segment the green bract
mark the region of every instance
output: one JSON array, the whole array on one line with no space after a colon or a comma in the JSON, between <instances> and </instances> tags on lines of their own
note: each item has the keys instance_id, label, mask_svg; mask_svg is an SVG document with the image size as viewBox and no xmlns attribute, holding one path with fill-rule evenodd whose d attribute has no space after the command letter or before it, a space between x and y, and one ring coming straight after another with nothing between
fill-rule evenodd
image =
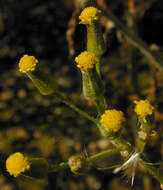
<instances>
[{"instance_id":1,"label":"green bract","mask_svg":"<svg viewBox=\"0 0 163 190\"><path fill-rule=\"evenodd\" d=\"M55 93L57 90L57 85L55 80L51 77L47 76L40 71L35 71L33 72L28 72L26 73L30 79L31 79L33 83L40 92L42 95L46 95L55 94Z\"/></svg>"}]
</instances>

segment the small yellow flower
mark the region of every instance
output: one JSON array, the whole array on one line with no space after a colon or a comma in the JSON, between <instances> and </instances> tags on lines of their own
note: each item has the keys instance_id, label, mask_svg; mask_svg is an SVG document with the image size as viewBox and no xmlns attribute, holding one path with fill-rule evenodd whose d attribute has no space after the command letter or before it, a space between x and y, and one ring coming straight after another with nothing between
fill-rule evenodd
<instances>
[{"instance_id":1,"label":"small yellow flower","mask_svg":"<svg viewBox=\"0 0 163 190\"><path fill-rule=\"evenodd\" d=\"M145 123L147 122L146 118L148 115L152 115L154 108L150 103L148 100L143 100L137 101L135 100L134 102L136 105L134 110L140 117L143 121Z\"/></svg>"},{"instance_id":2,"label":"small yellow flower","mask_svg":"<svg viewBox=\"0 0 163 190\"><path fill-rule=\"evenodd\" d=\"M75 62L77 63L77 67L84 70L91 69L92 69L97 62L98 62L97 58L94 54L87 51L85 51L83 52L75 58Z\"/></svg>"},{"instance_id":3,"label":"small yellow flower","mask_svg":"<svg viewBox=\"0 0 163 190\"><path fill-rule=\"evenodd\" d=\"M33 56L25 55L20 59L19 64L19 71L21 72L25 72L23 73L27 72L30 72L35 71L37 63L38 63L38 60Z\"/></svg>"},{"instance_id":4,"label":"small yellow flower","mask_svg":"<svg viewBox=\"0 0 163 190\"><path fill-rule=\"evenodd\" d=\"M110 110L106 110L105 113L101 116L100 123L102 123L106 131L111 132L116 132L122 127L122 123L125 122L125 118L124 115L122 111L120 111L113 109L108 109Z\"/></svg>"},{"instance_id":5,"label":"small yellow flower","mask_svg":"<svg viewBox=\"0 0 163 190\"><path fill-rule=\"evenodd\" d=\"M14 175L12 176L16 177L20 174L26 170L29 170L30 166L30 164L27 157L25 157L22 153L18 152L17 152L15 153L14 153L8 157L8 159L6 161L6 168L10 175Z\"/></svg>"},{"instance_id":6,"label":"small yellow flower","mask_svg":"<svg viewBox=\"0 0 163 190\"><path fill-rule=\"evenodd\" d=\"M90 24L94 21L97 21L99 19L99 15L101 12L101 10L100 10L95 7L86 7L81 13L79 17L79 20L80 18L82 24Z\"/></svg>"}]
</instances>

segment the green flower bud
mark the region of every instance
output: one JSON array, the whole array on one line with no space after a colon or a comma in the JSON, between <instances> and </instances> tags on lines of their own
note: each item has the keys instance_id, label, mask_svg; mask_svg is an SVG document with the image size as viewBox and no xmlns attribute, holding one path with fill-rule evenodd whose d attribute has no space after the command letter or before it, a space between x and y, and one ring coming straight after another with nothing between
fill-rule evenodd
<instances>
[{"instance_id":1,"label":"green flower bud","mask_svg":"<svg viewBox=\"0 0 163 190\"><path fill-rule=\"evenodd\" d=\"M29 160L30 162L30 168L26 173L25 171L25 175L36 178L41 179L41 178L45 178L47 176L49 168L48 162L43 158L33 158Z\"/></svg>"},{"instance_id":2,"label":"green flower bud","mask_svg":"<svg viewBox=\"0 0 163 190\"><path fill-rule=\"evenodd\" d=\"M93 53L98 57L100 57L105 53L106 49L106 48L103 37L100 24L96 21L97 22L93 22L91 25L87 25L87 50Z\"/></svg>"},{"instance_id":3,"label":"green flower bud","mask_svg":"<svg viewBox=\"0 0 163 190\"><path fill-rule=\"evenodd\" d=\"M93 101L95 104L97 108L99 115L100 115L105 111L106 107L106 103L104 97L104 87L102 82L95 69L96 68L89 70L86 71L82 70L81 69L82 76L83 90L83 94L85 97L86 98Z\"/></svg>"},{"instance_id":4,"label":"green flower bud","mask_svg":"<svg viewBox=\"0 0 163 190\"><path fill-rule=\"evenodd\" d=\"M33 83L40 92L43 95L47 95L54 94L57 90L57 85L55 80L51 77L44 75L42 72L38 71L33 71L35 72L28 72L26 73L30 79L31 79Z\"/></svg>"}]
</instances>

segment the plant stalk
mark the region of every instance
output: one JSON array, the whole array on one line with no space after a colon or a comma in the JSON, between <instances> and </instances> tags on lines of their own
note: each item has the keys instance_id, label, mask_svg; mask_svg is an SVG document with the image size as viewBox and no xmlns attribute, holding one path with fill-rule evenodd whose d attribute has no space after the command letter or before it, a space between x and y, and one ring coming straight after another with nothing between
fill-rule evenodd
<instances>
[{"instance_id":1,"label":"plant stalk","mask_svg":"<svg viewBox=\"0 0 163 190\"><path fill-rule=\"evenodd\" d=\"M64 103L70 107L75 111L84 117L91 121L95 124L97 125L98 122L99 124L99 121L88 114L84 111L79 108L75 105L69 100L65 97L59 92L57 92L56 91L55 96L58 98Z\"/></svg>"}]
</instances>

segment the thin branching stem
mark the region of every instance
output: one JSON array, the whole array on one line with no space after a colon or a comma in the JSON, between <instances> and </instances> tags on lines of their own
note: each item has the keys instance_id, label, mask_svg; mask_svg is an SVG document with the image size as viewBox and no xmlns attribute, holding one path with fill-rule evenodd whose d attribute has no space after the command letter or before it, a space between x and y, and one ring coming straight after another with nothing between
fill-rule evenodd
<instances>
[{"instance_id":1,"label":"thin branching stem","mask_svg":"<svg viewBox=\"0 0 163 190\"><path fill-rule=\"evenodd\" d=\"M160 184L163 184L163 173L161 173L159 169L154 166L155 165L150 164L146 163L148 164L145 164L145 166L148 171L154 178L160 182Z\"/></svg>"},{"instance_id":2,"label":"thin branching stem","mask_svg":"<svg viewBox=\"0 0 163 190\"><path fill-rule=\"evenodd\" d=\"M112 155L117 154L118 154L120 150L119 148L116 148L112 149L106 150L100 153L94 155L87 158L85 158L85 161L89 163L90 164L92 164L98 161L106 158ZM64 162L54 165L52 165L49 170L49 172L55 172L69 168L69 166L68 162Z\"/></svg>"},{"instance_id":3,"label":"thin branching stem","mask_svg":"<svg viewBox=\"0 0 163 190\"><path fill-rule=\"evenodd\" d=\"M163 67L159 59L155 57L145 42L140 39L136 34L132 33L132 31L126 26L119 21L119 20L112 12L104 3L100 3L100 9L103 9L103 14L109 19L114 22L116 26L121 32L122 33L126 36L131 45L132 45L140 50L146 57L149 61L149 63L155 67L162 73L163 73Z\"/></svg>"},{"instance_id":4,"label":"thin branching stem","mask_svg":"<svg viewBox=\"0 0 163 190\"><path fill-rule=\"evenodd\" d=\"M54 165L50 166L49 171L50 172L55 172L69 168L69 166L68 162L64 162Z\"/></svg>"},{"instance_id":5,"label":"thin branching stem","mask_svg":"<svg viewBox=\"0 0 163 190\"><path fill-rule=\"evenodd\" d=\"M70 107L75 111L84 117L91 121L97 125L99 122L99 121L88 114L86 114L88 113L79 108L75 105L67 98L64 96L59 92L58 92L54 94L56 95L55 96L58 98L64 103Z\"/></svg>"},{"instance_id":6,"label":"thin branching stem","mask_svg":"<svg viewBox=\"0 0 163 190\"><path fill-rule=\"evenodd\" d=\"M99 153L92 156L88 158L87 159L88 162L90 163L94 163L98 161L106 158L112 155L119 153L120 149L121 148L113 148L115 149L110 149Z\"/></svg>"},{"instance_id":7,"label":"thin branching stem","mask_svg":"<svg viewBox=\"0 0 163 190\"><path fill-rule=\"evenodd\" d=\"M93 163L99 160L100 160L117 153L121 150L123 150L125 149L129 151L130 152L134 150L134 146L133 148L130 143L120 137L118 137L111 140L112 144L116 147L115 149L107 150L92 156L86 159L89 163ZM75 111L89 120L96 124L99 129L101 129L100 126L99 121L86 113L86 112L82 110L75 105L60 93L56 93L55 95L63 102L70 107ZM162 184L163 182L163 176L161 172L155 166L151 165L145 164L145 166L151 175L156 179ZM69 168L68 162L64 162L59 164L51 166L49 170L49 172L54 172L65 169Z\"/></svg>"}]
</instances>

